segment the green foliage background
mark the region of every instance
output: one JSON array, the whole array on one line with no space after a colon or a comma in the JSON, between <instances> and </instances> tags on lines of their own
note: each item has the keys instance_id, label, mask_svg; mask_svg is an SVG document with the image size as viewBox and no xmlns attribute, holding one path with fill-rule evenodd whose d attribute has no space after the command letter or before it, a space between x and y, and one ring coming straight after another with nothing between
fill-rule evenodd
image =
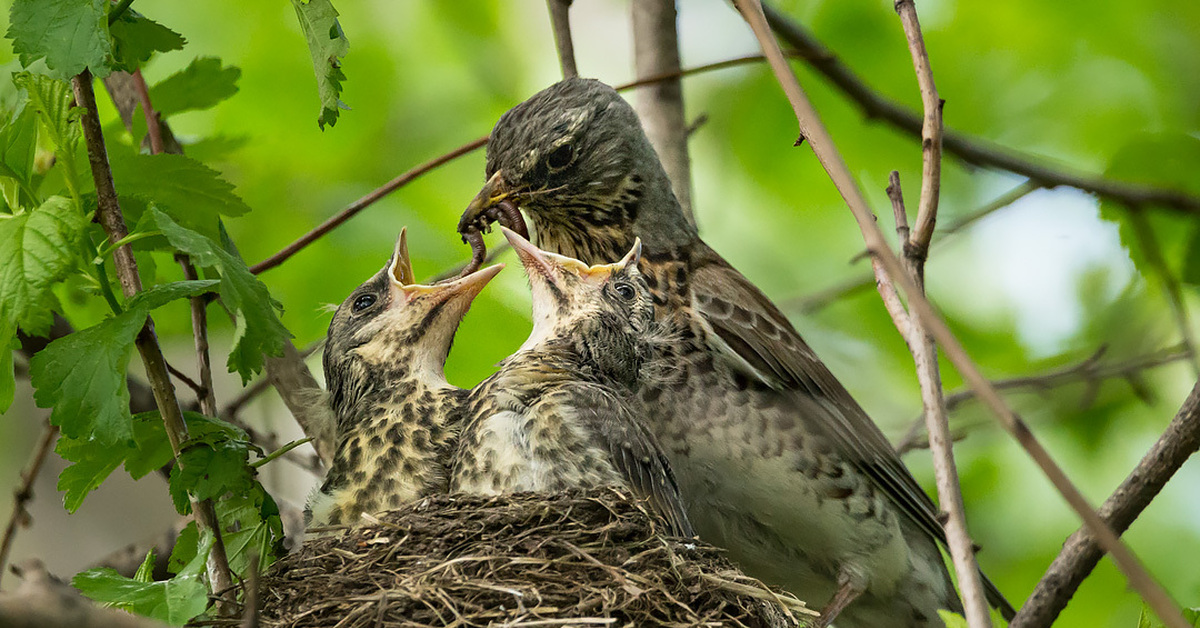
<instances>
[{"instance_id":1,"label":"green foliage background","mask_svg":"<svg viewBox=\"0 0 1200 628\"><path fill-rule=\"evenodd\" d=\"M341 24L350 41L340 99L352 107L323 130L311 58L292 7L284 1L213 0L201 3L137 0L133 8L185 35L185 49L156 57L144 70L152 85L204 56L241 69L236 95L212 109L180 114L170 120L190 156L220 170L253 211L225 222L242 256L251 263L262 260L352 201L409 168L488 132L499 114L559 77L544 2L339 2ZM1200 190L1200 5L1191 0L1144 2L973 2L938 0L918 5L948 125L1076 170ZM1169 347L1179 341L1162 286L1130 232L1126 210L1072 190L1038 191L935 247L928 271L930 291L985 372L997 378L1038 372L1079 361L1106 345L1108 363ZM766 66L752 65L689 78L683 83L689 116L709 116L692 141L696 213L704 238L782 305L863 274L867 264L851 261L862 245L853 220L807 148L793 149L796 122ZM458 215L482 182L483 152L475 152L389 196L262 278L285 310L282 320L301 347L323 337L328 318L321 305L338 302L386 261L399 228L407 224L417 275L440 272L468 255L453 229ZM1027 458L970 402L953 414L954 425L972 427L957 449L970 522L986 570L1017 606L1031 589L1077 521ZM1092 395L1083 384L1009 397L1093 503L1099 503L1136 463L1176 410L1194 379L1193 367L1180 362L1104 384ZM874 291L866 290L812 313L789 308L795 324L890 435L899 436L921 408L910 359ZM920 105L907 48L890 0L790 1L782 3L873 87L917 110ZM889 171L899 169L911 207L916 205L921 163L919 142L863 115L802 64L794 65L884 224L891 225L884 189ZM1192 460L1126 536L1133 548L1182 606L1200 606L1200 463ZM471 386L525 338L528 300L519 269L510 267L477 301L450 356L449 380ZM627 2L587 0L572 10L580 72L616 84L632 79ZM757 52L748 29L720 0L680 1L684 65L692 66ZM1107 560L1083 586L1059 626L1134 626L1141 604ZM940 223L948 224L1020 183L1019 177L964 167L947 156ZM1173 275L1196 282L1195 218L1151 209L1148 215ZM177 303L156 313L157 330L167 344L187 348L191 330L185 307ZM36 433L34 416L19 402L0 424L0 439ZM103 303L67 303L78 328L101 320ZM28 450L5 447L0 471L13 480ZM927 454L918 450L905 458L932 491ZM109 545L78 549L83 562L131 539L110 539ZM212 316L218 337L227 347L234 331L222 317ZM17 68L9 39L2 41L0 61ZM116 113L101 91L102 122L112 123ZM4 81L0 94L11 105L16 89ZM945 368L947 389L959 388L957 374ZM1196 306L1195 288L1184 285L1186 302ZM160 278L178 279L166 262ZM233 397L236 380L218 398Z\"/></svg>"}]
</instances>

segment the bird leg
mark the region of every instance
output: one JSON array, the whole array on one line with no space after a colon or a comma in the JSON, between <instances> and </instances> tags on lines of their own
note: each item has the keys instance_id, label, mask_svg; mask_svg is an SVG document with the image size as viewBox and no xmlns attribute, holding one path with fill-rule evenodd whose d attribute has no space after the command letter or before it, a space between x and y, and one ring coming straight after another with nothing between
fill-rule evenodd
<instances>
[{"instance_id":1,"label":"bird leg","mask_svg":"<svg viewBox=\"0 0 1200 628\"><path fill-rule=\"evenodd\" d=\"M820 615L814 624L814 628L827 628L845 608L865 591L866 584L860 574L856 574L851 570L844 567L839 571L838 582L838 588L831 599L822 610Z\"/></svg>"}]
</instances>

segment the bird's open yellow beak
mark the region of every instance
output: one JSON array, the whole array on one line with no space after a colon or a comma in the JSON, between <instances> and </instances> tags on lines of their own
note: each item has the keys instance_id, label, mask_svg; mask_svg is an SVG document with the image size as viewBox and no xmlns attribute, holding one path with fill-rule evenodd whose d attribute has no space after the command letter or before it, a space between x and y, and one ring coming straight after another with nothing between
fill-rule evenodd
<instances>
[{"instance_id":1,"label":"bird's open yellow beak","mask_svg":"<svg viewBox=\"0 0 1200 628\"><path fill-rule=\"evenodd\" d=\"M472 225L478 223L482 214L502 201L510 197L512 193L505 182L502 171L498 170L491 176L468 206L462 215L458 227L458 232L463 233Z\"/></svg>"},{"instance_id":2,"label":"bird's open yellow beak","mask_svg":"<svg viewBox=\"0 0 1200 628\"><path fill-rule=\"evenodd\" d=\"M504 264L498 264L484 268L454 280L431 284L420 284L416 282L409 255L406 238L406 229L402 229L401 233L397 241L389 273L393 290L402 293L408 301L419 295L436 295L444 299L459 297L474 298L492 278L504 268Z\"/></svg>"}]
</instances>

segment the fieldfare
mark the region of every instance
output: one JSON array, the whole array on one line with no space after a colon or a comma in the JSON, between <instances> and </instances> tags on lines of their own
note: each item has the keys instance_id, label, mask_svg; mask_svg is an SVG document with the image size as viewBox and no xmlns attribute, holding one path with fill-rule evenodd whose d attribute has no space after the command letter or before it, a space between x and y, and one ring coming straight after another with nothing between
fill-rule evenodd
<instances>
[{"instance_id":1,"label":"fieldfare","mask_svg":"<svg viewBox=\"0 0 1200 628\"><path fill-rule=\"evenodd\" d=\"M329 403L336 418L337 446L333 463L322 486L311 495L307 509L312 526L358 523L361 514L391 509L426 495L448 491L447 469L460 416L460 404L468 392L448 384L443 374L444 364L455 333L476 294L504 267L496 264L452 281L429 285L415 283L403 230L388 265L360 286L337 308L328 332L323 360Z\"/></svg>"},{"instance_id":2,"label":"fieldfare","mask_svg":"<svg viewBox=\"0 0 1200 628\"><path fill-rule=\"evenodd\" d=\"M639 237L644 245L642 269L661 320L680 341L659 347L652 360L672 368L651 368L659 376L640 380L638 390L651 424L673 465L688 512L702 540L726 548L749 574L782 586L812 603L827 602L821 620L826 624L839 614L839 627L940 627L937 609L961 609L937 544L946 540L934 506L877 427L769 299L701 239L678 205L669 180L631 107L611 88L595 80L567 79L544 90L502 115L489 138L486 167L487 183L465 211L458 230L478 248L489 221L521 222L519 207L529 219L542 248L592 263L616 258ZM989 581L989 600L1009 615L1013 610Z\"/></svg>"},{"instance_id":3,"label":"fieldfare","mask_svg":"<svg viewBox=\"0 0 1200 628\"><path fill-rule=\"evenodd\" d=\"M629 252L617 263L589 266L577 260L540 251L517 233L504 230L525 267L533 295L533 330L522 347L501 363L499 371L472 390L466 405L466 418L452 469L451 491L488 494L528 491L552 491L613 485L626 487L662 517L676 536L693 536L671 469L652 433L642 424L642 411L634 393L655 337L654 310L649 291L637 268L640 245L635 239Z\"/></svg>"}]
</instances>

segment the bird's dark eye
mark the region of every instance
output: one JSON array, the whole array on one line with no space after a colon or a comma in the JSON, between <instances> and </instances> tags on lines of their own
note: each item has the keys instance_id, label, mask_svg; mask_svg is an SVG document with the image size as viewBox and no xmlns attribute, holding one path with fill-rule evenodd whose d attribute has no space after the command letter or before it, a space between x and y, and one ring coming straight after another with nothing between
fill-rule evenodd
<instances>
[{"instance_id":1,"label":"bird's dark eye","mask_svg":"<svg viewBox=\"0 0 1200 628\"><path fill-rule=\"evenodd\" d=\"M355 299L352 306L352 311L356 313L360 312L374 305L376 301L376 295L367 293L369 294L362 294Z\"/></svg>"},{"instance_id":2,"label":"bird's dark eye","mask_svg":"<svg viewBox=\"0 0 1200 628\"><path fill-rule=\"evenodd\" d=\"M613 289L620 298L626 301L632 301L636 295L636 292L632 284L625 282L619 282L614 284Z\"/></svg>"},{"instance_id":3,"label":"bird's dark eye","mask_svg":"<svg viewBox=\"0 0 1200 628\"><path fill-rule=\"evenodd\" d=\"M546 161L547 165L552 169L557 170L565 168L571 163L573 156L573 147L569 144L563 144L556 148L547 156Z\"/></svg>"}]
</instances>

